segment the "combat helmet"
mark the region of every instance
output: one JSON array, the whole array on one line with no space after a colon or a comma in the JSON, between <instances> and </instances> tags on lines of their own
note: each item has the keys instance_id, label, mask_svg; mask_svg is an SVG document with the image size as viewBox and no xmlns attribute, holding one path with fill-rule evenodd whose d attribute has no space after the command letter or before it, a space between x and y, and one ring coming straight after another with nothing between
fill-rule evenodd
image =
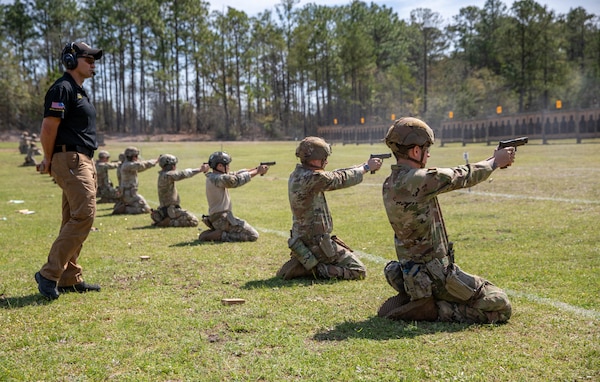
<instances>
[{"instance_id":1,"label":"combat helmet","mask_svg":"<svg viewBox=\"0 0 600 382\"><path fill-rule=\"evenodd\" d=\"M296 156L300 159L302 163L306 163L314 159L323 160L332 154L331 146L323 139L318 137L311 136L303 139L299 144L296 150Z\"/></svg>"},{"instance_id":2,"label":"combat helmet","mask_svg":"<svg viewBox=\"0 0 600 382\"><path fill-rule=\"evenodd\" d=\"M210 168L214 170L216 170L217 165L220 164L226 166L231 163L232 160L230 155L225 152L222 152L218 151L220 152L215 152L210 155L208 162Z\"/></svg>"},{"instance_id":3,"label":"combat helmet","mask_svg":"<svg viewBox=\"0 0 600 382\"><path fill-rule=\"evenodd\" d=\"M98 158L100 159L109 158L110 156L108 151L102 150L98 152Z\"/></svg>"},{"instance_id":4,"label":"combat helmet","mask_svg":"<svg viewBox=\"0 0 600 382\"><path fill-rule=\"evenodd\" d=\"M127 147L125 150L124 154L127 159L130 159L134 157L135 156L139 156L140 151L139 150L138 148L134 147Z\"/></svg>"},{"instance_id":5,"label":"combat helmet","mask_svg":"<svg viewBox=\"0 0 600 382\"><path fill-rule=\"evenodd\" d=\"M389 129L385 137L385 144L394 152L398 152L398 146L405 146L409 147L416 146L430 146L434 144L434 134L432 129L424 122L416 118L410 117L397 119Z\"/></svg>"},{"instance_id":6,"label":"combat helmet","mask_svg":"<svg viewBox=\"0 0 600 382\"><path fill-rule=\"evenodd\" d=\"M173 167L172 166L176 165L179 159L175 156L170 154L161 154L158 160L158 163L160 167L164 169L166 166L170 166L171 169Z\"/></svg>"}]
</instances>

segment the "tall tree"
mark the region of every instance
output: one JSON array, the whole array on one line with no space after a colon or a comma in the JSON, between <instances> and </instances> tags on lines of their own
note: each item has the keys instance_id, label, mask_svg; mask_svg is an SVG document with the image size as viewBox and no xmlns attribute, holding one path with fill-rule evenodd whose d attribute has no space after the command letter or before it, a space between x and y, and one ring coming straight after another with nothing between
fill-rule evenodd
<instances>
[{"instance_id":1,"label":"tall tree","mask_svg":"<svg viewBox=\"0 0 600 382\"><path fill-rule=\"evenodd\" d=\"M421 63L418 67L420 67L420 74L423 86L423 104L422 111L423 115L427 115L428 109L429 67L431 62L440 58L448 46L448 41L445 39L441 29L443 22L441 15L427 8L417 8L410 13L411 25L419 32L416 36L419 49L417 57L420 57Z\"/></svg>"},{"instance_id":2,"label":"tall tree","mask_svg":"<svg viewBox=\"0 0 600 382\"><path fill-rule=\"evenodd\" d=\"M544 80L544 73L549 63L544 61L548 54L553 54L545 44L549 41L545 36L553 19L553 14L547 12L546 8L531 0L522 0L514 3L511 9L514 17L508 28L502 51L503 63L505 69L504 73L518 94L518 111L522 112L533 107L544 106L537 104L536 94Z\"/></svg>"}]
</instances>

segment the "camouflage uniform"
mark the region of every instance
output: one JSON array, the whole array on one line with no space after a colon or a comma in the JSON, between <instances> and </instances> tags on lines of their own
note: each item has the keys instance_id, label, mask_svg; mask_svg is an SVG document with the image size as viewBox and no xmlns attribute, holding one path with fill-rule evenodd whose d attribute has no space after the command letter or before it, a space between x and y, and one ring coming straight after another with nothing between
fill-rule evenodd
<instances>
[{"instance_id":1,"label":"camouflage uniform","mask_svg":"<svg viewBox=\"0 0 600 382\"><path fill-rule=\"evenodd\" d=\"M175 186L175 182L184 179L192 177L201 172L200 169L170 170L170 166L164 167L159 173L158 178L158 194L160 207L157 210L153 210L151 216L155 225L163 227L194 227L198 225L198 217L180 207L180 198Z\"/></svg>"},{"instance_id":2,"label":"camouflage uniform","mask_svg":"<svg viewBox=\"0 0 600 382\"><path fill-rule=\"evenodd\" d=\"M124 163L126 159L124 153L120 153L118 159L118 165L116 169L117 178L118 182L118 188L121 189L122 189L122 179L121 174L122 164Z\"/></svg>"},{"instance_id":3,"label":"camouflage uniform","mask_svg":"<svg viewBox=\"0 0 600 382\"><path fill-rule=\"evenodd\" d=\"M251 181L251 174L246 170L239 170L241 171L226 173L210 172L206 174L207 178L206 185L206 193L209 206L208 226L217 231L223 231L220 241L229 242L256 241L259 236L258 232L250 225L245 221L234 216L231 209L232 206L228 188L235 188L240 187Z\"/></svg>"},{"instance_id":4,"label":"camouflage uniform","mask_svg":"<svg viewBox=\"0 0 600 382\"><path fill-rule=\"evenodd\" d=\"M115 205L113 209L113 214L137 214L148 213L152 210L143 196L138 194L138 173L146 170L156 165L157 161L154 159L142 161L138 160L131 160L128 156L121 166L121 199Z\"/></svg>"},{"instance_id":5,"label":"camouflage uniform","mask_svg":"<svg viewBox=\"0 0 600 382\"><path fill-rule=\"evenodd\" d=\"M24 161L23 166L36 166L38 162L34 159L36 155L41 155L42 153L40 149L35 143L31 143Z\"/></svg>"},{"instance_id":6,"label":"camouflage uniform","mask_svg":"<svg viewBox=\"0 0 600 382\"><path fill-rule=\"evenodd\" d=\"M293 217L291 237L287 243L291 250L291 259L282 266L276 275L285 279L313 275L325 278L362 279L366 278L366 268L349 247L337 237L331 235L333 228L333 223L331 214L327 204L324 192L350 187L361 183L363 179L363 166L331 171L311 168L304 160L302 164L298 164L288 180L288 195ZM300 145L296 155L301 158L302 145L306 143L309 147L313 144L322 146L326 143L319 138L307 137ZM328 148L321 156L331 154Z\"/></svg>"},{"instance_id":7,"label":"camouflage uniform","mask_svg":"<svg viewBox=\"0 0 600 382\"><path fill-rule=\"evenodd\" d=\"M388 218L395 234L395 247L398 260L387 264L384 271L387 281L400 293L380 307L380 316L386 316L396 302L402 305L410 303L425 304L429 301L437 305L437 314L430 318L446 321L489 323L507 321L511 314L511 306L506 294L502 290L483 278L463 272L454 262L453 243L449 243L444 221L437 195L454 190L471 187L487 179L494 169L486 161L452 168L418 168L402 164L392 166L392 173L385 181L383 187L383 199Z\"/></svg>"},{"instance_id":8,"label":"camouflage uniform","mask_svg":"<svg viewBox=\"0 0 600 382\"><path fill-rule=\"evenodd\" d=\"M98 198L97 203L115 203L119 201L120 197L120 193L119 189L115 188L109 178L108 171L110 169L116 169L119 165L119 163L97 160L95 164L97 175L97 180L98 186L96 196ZM108 153L104 152L105 154L101 157L109 158Z\"/></svg>"},{"instance_id":9,"label":"camouflage uniform","mask_svg":"<svg viewBox=\"0 0 600 382\"><path fill-rule=\"evenodd\" d=\"M20 154L27 154L30 147L31 141L31 139L28 132L23 132L20 137L19 150Z\"/></svg>"}]
</instances>

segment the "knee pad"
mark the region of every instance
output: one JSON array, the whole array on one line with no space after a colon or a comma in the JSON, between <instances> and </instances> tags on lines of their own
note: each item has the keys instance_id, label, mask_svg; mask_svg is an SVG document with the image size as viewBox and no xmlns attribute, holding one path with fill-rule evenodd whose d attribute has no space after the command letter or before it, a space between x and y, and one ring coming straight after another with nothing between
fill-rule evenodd
<instances>
[{"instance_id":1,"label":"knee pad","mask_svg":"<svg viewBox=\"0 0 600 382\"><path fill-rule=\"evenodd\" d=\"M405 292L403 274L401 266L398 261L389 261L384 268L384 274L389 285L393 287L397 291L403 293Z\"/></svg>"}]
</instances>

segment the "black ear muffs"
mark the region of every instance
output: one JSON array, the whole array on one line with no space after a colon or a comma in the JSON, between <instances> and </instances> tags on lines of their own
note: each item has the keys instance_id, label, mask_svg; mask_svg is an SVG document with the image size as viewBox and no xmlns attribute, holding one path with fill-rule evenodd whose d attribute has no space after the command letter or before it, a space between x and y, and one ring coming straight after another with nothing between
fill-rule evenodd
<instances>
[{"instance_id":1,"label":"black ear muffs","mask_svg":"<svg viewBox=\"0 0 600 382\"><path fill-rule=\"evenodd\" d=\"M77 67L78 63L76 50L75 50L73 41L72 43L67 44L63 50L62 61L62 62L66 69L71 70L75 69Z\"/></svg>"}]
</instances>

